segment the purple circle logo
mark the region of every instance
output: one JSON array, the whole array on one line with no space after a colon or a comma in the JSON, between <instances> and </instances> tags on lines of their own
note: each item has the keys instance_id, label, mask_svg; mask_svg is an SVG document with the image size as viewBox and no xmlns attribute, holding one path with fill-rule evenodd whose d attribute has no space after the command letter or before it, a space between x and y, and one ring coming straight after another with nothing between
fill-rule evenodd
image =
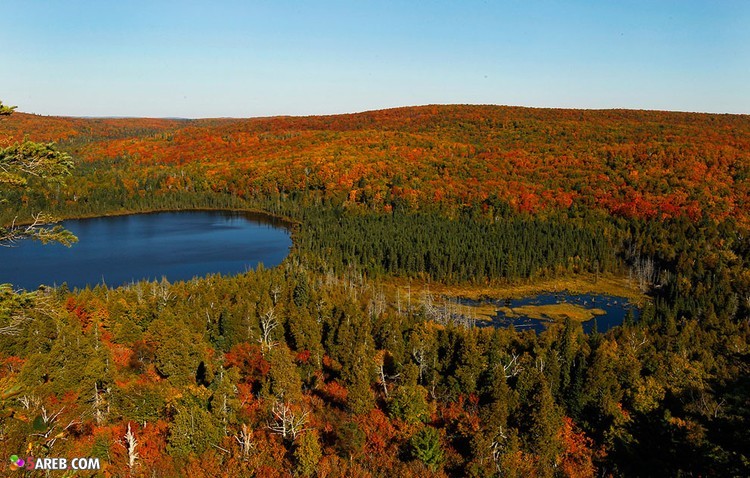
<instances>
[{"instance_id":1,"label":"purple circle logo","mask_svg":"<svg viewBox=\"0 0 750 478\"><path fill-rule=\"evenodd\" d=\"M25 465L25 461L21 458L16 455L12 455L10 458L11 464L10 466L12 470L20 469L21 468Z\"/></svg>"}]
</instances>

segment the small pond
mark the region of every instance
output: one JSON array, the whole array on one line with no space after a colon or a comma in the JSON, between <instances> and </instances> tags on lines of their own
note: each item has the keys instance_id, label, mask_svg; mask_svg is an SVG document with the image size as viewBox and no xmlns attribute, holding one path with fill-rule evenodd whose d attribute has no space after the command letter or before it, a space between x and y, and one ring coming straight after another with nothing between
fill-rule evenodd
<instances>
[{"instance_id":1,"label":"small pond","mask_svg":"<svg viewBox=\"0 0 750 478\"><path fill-rule=\"evenodd\" d=\"M508 299L489 302L496 305L499 309L497 315L489 321L477 321L478 326L506 327L513 325L517 330L531 329L541 333L556 318L562 321L566 315L582 318L591 318L582 322L582 326L585 333L591 333L595 327L597 331L602 333L623 323L629 311L631 311L633 320L637 321L640 315L639 308L626 298L614 296L593 294L574 294L566 292L544 293L534 296L517 299Z\"/></svg>"},{"instance_id":2,"label":"small pond","mask_svg":"<svg viewBox=\"0 0 750 478\"><path fill-rule=\"evenodd\" d=\"M105 283L109 286L117 286L134 281L166 277L169 281L186 280L213 273L236 274L254 268L260 263L268 267L276 266L286 257L292 244L289 232L284 223L264 215L226 211L183 211L108 217L63 221L63 226L75 234L80 241L69 248L58 244L43 245L35 241L21 241L16 248L0 247L0 283L12 283L16 288L35 289L41 284L60 285L65 282L70 288Z\"/></svg>"}]
</instances>

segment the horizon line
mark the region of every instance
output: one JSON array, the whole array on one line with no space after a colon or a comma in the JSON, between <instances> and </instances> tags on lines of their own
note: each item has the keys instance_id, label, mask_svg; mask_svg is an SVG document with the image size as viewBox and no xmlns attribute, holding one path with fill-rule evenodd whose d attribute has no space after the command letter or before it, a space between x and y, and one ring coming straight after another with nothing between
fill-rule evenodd
<instances>
[{"instance_id":1,"label":"horizon line","mask_svg":"<svg viewBox=\"0 0 750 478\"><path fill-rule=\"evenodd\" d=\"M129 115L81 115L59 114L47 114L15 110L15 112L34 116L85 119L153 119L183 121L208 120L233 120L256 119L327 117L363 114L393 110L433 107L449 107L454 106L511 108L541 110L574 111L586 111L595 112L618 111L665 113L688 114L722 115L727 116L748 116L750 113L737 113L713 111L679 110L618 107L565 107L543 106L532 106L488 103L427 103L421 104L396 106L335 113L299 114L276 114L252 116L151 116Z\"/></svg>"}]
</instances>

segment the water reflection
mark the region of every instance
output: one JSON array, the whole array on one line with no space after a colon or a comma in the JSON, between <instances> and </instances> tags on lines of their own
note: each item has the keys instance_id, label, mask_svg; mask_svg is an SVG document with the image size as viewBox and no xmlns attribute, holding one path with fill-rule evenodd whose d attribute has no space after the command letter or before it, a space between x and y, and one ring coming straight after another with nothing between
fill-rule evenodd
<instances>
[{"instance_id":1,"label":"water reflection","mask_svg":"<svg viewBox=\"0 0 750 478\"><path fill-rule=\"evenodd\" d=\"M501 309L514 309L525 306L540 306L558 304L572 304L590 310L598 309L605 312L581 324L585 333L590 333L595 329L599 332L605 332L613 327L621 325L630 312L633 321L637 321L640 315L640 310L636 305L629 302L626 298L614 296L593 294L573 294L565 292L545 293L534 296L518 299L506 299L495 301L499 309L497 315L490 321L480 321L476 324L480 326L505 327L513 326L517 329L530 329L539 332L544 330L553 320L532 318L525 316L511 316Z\"/></svg>"},{"instance_id":2,"label":"water reflection","mask_svg":"<svg viewBox=\"0 0 750 478\"><path fill-rule=\"evenodd\" d=\"M72 288L103 283L114 287L133 281L166 277L171 281L189 279L211 273L236 274L257 266L260 262L269 267L277 266L286 256L292 243L284 223L263 215L224 211L188 211L146 214L65 221L62 225L78 236L79 242L69 248L56 244L43 245L32 241L22 241L17 248L0 248L0 283L8 282L19 288L33 289L42 284L59 285L65 282Z\"/></svg>"}]
</instances>

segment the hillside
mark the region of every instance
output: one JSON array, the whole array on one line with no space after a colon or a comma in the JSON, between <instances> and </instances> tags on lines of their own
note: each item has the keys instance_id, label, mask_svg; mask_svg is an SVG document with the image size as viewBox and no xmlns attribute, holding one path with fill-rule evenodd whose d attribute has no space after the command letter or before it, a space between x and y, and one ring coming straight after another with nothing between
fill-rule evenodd
<instances>
[{"instance_id":1,"label":"hillside","mask_svg":"<svg viewBox=\"0 0 750 478\"><path fill-rule=\"evenodd\" d=\"M117 477L316 476L324 477L749 476L750 412L750 116L633 111L550 110L491 106L427 106L331 116L185 120L63 118L16 114L0 121L2 145L23 139L53 141L72 155L76 168L57 182L29 174L1 189L0 225L16 224L42 211L67 218L185 209L245 209L281 216L293 223L293 247L280 266L174 282L165 280L71 290L65 285L24 292L0 283L0 448L6 456L31 461L49 457L90 457L101 461L100 475ZM566 303L513 306L509 299L565 291L601 294L606 303L633 297L639 308L600 332L593 316L605 310ZM556 318L538 331L476 322L498 312ZM68 157L47 147L3 148L5 165L25 151ZM594 320L585 334L580 319Z\"/></svg>"},{"instance_id":2,"label":"hillside","mask_svg":"<svg viewBox=\"0 0 750 478\"><path fill-rule=\"evenodd\" d=\"M17 114L0 126L0 135L21 136L21 131L34 140L57 140L77 158L90 162L125 159L143 166L201 164L215 186L246 197L314 190L321 196L344 199L381 211L401 206L417 208L436 204L450 209L458 205L479 205L485 209L506 207L532 213L579 206L601 208L615 215L648 218L690 217L735 218L747 226L750 207L750 116L615 110L602 111L537 109L493 106L423 106L331 116L188 120L54 118Z\"/></svg>"}]
</instances>

